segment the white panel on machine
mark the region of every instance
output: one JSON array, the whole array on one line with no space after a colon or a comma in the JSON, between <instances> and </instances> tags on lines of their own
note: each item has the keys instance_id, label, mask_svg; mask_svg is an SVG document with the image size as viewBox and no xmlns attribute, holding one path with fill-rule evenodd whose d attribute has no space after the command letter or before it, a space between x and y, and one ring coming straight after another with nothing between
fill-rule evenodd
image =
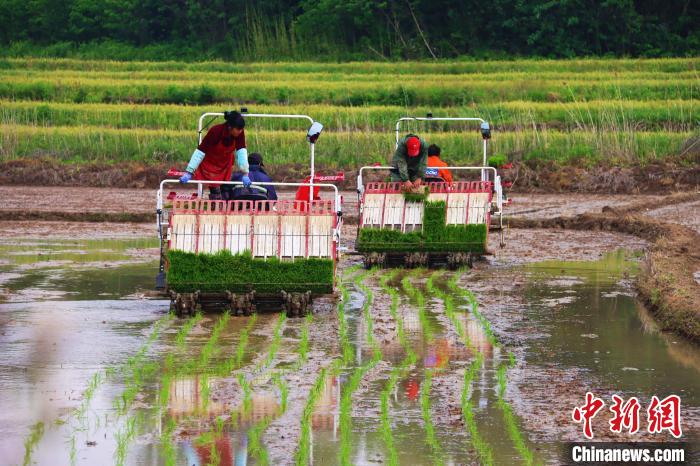
<instances>
[{"instance_id":1,"label":"white panel on machine","mask_svg":"<svg viewBox=\"0 0 700 466\"><path fill-rule=\"evenodd\" d=\"M196 225L197 219L196 215L190 214L175 214L172 216L171 249L175 250L179 250L187 252L195 252L196 248Z\"/></svg>"},{"instance_id":2,"label":"white panel on machine","mask_svg":"<svg viewBox=\"0 0 700 466\"><path fill-rule=\"evenodd\" d=\"M332 248L333 240L331 232L333 227L333 217L324 215L325 216L311 216L309 219L309 257L332 257Z\"/></svg>"},{"instance_id":3,"label":"white panel on machine","mask_svg":"<svg viewBox=\"0 0 700 466\"><path fill-rule=\"evenodd\" d=\"M198 249L200 253L206 253L213 254L223 249L224 247L224 231L225 215L200 215L199 220L199 224Z\"/></svg>"},{"instance_id":4,"label":"white panel on machine","mask_svg":"<svg viewBox=\"0 0 700 466\"><path fill-rule=\"evenodd\" d=\"M366 194L364 203L362 224L366 226L380 226L383 206L384 194Z\"/></svg>"},{"instance_id":5,"label":"white panel on machine","mask_svg":"<svg viewBox=\"0 0 700 466\"><path fill-rule=\"evenodd\" d=\"M405 205L404 224L403 229L404 232L409 232L422 229L424 210L424 202L406 202Z\"/></svg>"},{"instance_id":6,"label":"white panel on machine","mask_svg":"<svg viewBox=\"0 0 700 466\"><path fill-rule=\"evenodd\" d=\"M250 249L250 237L251 215L226 215L226 248L233 254L237 254Z\"/></svg>"},{"instance_id":7,"label":"white panel on machine","mask_svg":"<svg viewBox=\"0 0 700 466\"><path fill-rule=\"evenodd\" d=\"M281 235L281 257L302 257L305 255L306 243L306 216L298 215L286 215L281 217L281 224L282 228Z\"/></svg>"},{"instance_id":8,"label":"white panel on machine","mask_svg":"<svg viewBox=\"0 0 700 466\"><path fill-rule=\"evenodd\" d=\"M489 193L471 193L469 201L469 224L482 224L486 222L486 215L489 205Z\"/></svg>"},{"instance_id":9,"label":"white panel on machine","mask_svg":"<svg viewBox=\"0 0 700 466\"><path fill-rule=\"evenodd\" d=\"M403 194L386 194L384 205L384 221L382 226L386 226L392 229L402 229L402 224L405 200Z\"/></svg>"},{"instance_id":10,"label":"white panel on machine","mask_svg":"<svg viewBox=\"0 0 700 466\"><path fill-rule=\"evenodd\" d=\"M446 217L446 224L451 225L464 225L467 221L467 203L468 203L470 194L466 193L454 193L449 196Z\"/></svg>"},{"instance_id":11,"label":"white panel on machine","mask_svg":"<svg viewBox=\"0 0 700 466\"><path fill-rule=\"evenodd\" d=\"M258 215L255 217L254 230L254 243L253 256L266 258L268 257L277 256L279 219L279 215Z\"/></svg>"}]
</instances>

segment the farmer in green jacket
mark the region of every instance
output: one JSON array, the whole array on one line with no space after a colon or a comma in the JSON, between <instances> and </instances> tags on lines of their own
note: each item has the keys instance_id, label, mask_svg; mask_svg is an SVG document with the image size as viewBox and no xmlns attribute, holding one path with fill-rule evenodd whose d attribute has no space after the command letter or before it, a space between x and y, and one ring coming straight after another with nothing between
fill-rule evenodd
<instances>
[{"instance_id":1,"label":"farmer in green jacket","mask_svg":"<svg viewBox=\"0 0 700 466\"><path fill-rule=\"evenodd\" d=\"M409 191L421 186L427 165L427 143L416 135L412 134L408 134L399 141L393 156L392 161L391 180L394 182L402 182L405 190Z\"/></svg>"}]
</instances>

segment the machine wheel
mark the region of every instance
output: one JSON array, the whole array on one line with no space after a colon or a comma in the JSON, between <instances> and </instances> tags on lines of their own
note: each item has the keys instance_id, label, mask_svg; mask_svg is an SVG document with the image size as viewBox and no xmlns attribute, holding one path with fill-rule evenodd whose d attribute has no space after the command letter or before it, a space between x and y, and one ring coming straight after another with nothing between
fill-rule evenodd
<instances>
[{"instance_id":1,"label":"machine wheel","mask_svg":"<svg viewBox=\"0 0 700 466\"><path fill-rule=\"evenodd\" d=\"M458 269L463 266L467 265L467 266L471 267L472 263L472 257L471 253L457 252L448 253L447 258L447 264L449 269L454 270Z\"/></svg>"},{"instance_id":2,"label":"machine wheel","mask_svg":"<svg viewBox=\"0 0 700 466\"><path fill-rule=\"evenodd\" d=\"M386 262L386 253L381 253L374 252L363 255L363 264L365 269L369 269L375 267L383 268Z\"/></svg>"},{"instance_id":3,"label":"machine wheel","mask_svg":"<svg viewBox=\"0 0 700 466\"><path fill-rule=\"evenodd\" d=\"M283 301L283 305L286 312L287 316L291 318L296 317L303 317L307 315L309 311L309 306L312 301L311 292L309 291L302 293L288 293L282 290L281 294Z\"/></svg>"},{"instance_id":4,"label":"machine wheel","mask_svg":"<svg viewBox=\"0 0 700 466\"><path fill-rule=\"evenodd\" d=\"M199 291L192 293L177 293L171 290L170 294L171 298L170 310L174 311L179 318L187 315L194 315L199 299Z\"/></svg>"},{"instance_id":5,"label":"machine wheel","mask_svg":"<svg viewBox=\"0 0 700 466\"><path fill-rule=\"evenodd\" d=\"M227 291L227 298L230 304L230 312L235 316L240 316L242 315L249 316L256 311L255 298L255 291L243 294L237 294Z\"/></svg>"},{"instance_id":6,"label":"machine wheel","mask_svg":"<svg viewBox=\"0 0 700 466\"><path fill-rule=\"evenodd\" d=\"M409 253L404 257L406 268L411 268L422 267L427 266L428 262L428 254L423 252L417 252L413 253Z\"/></svg>"}]
</instances>

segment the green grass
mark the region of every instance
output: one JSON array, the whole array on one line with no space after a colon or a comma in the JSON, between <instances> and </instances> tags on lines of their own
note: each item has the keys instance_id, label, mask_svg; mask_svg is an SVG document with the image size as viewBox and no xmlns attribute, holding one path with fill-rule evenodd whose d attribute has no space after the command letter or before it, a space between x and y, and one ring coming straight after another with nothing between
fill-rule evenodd
<instances>
[{"instance_id":1,"label":"green grass","mask_svg":"<svg viewBox=\"0 0 700 466\"><path fill-rule=\"evenodd\" d=\"M353 169L361 165L387 161L393 148L393 123L402 115L481 116L494 125L493 153L560 164L634 166L661 160L691 164L697 162L691 157L679 155L686 140L697 135L700 86L697 57L670 59L489 60L443 60L436 62L379 63L375 62L337 63L286 62L248 63L208 62L123 62L97 60L18 58L0 59L0 156L7 159L43 156L69 164L126 162L184 164L194 145L196 119L202 112L247 106L253 111L263 113L306 113L327 125L318 147L317 165L323 170ZM309 154L303 140L304 123L284 120L251 120L247 129L249 147L265 154L274 165L306 163ZM474 125L431 122L405 126L408 130L428 135L428 140L441 146L447 159L454 164L471 164L479 161L478 131Z\"/></svg>"},{"instance_id":2,"label":"green grass","mask_svg":"<svg viewBox=\"0 0 700 466\"><path fill-rule=\"evenodd\" d=\"M361 252L406 252L429 251L449 252L454 251L483 253L486 249L487 226L483 224L455 225L446 225L446 203L442 201L424 202L423 230L419 232L413 232L403 233L398 230L389 229L361 228L356 245L357 250Z\"/></svg>"},{"instance_id":3,"label":"green grass","mask_svg":"<svg viewBox=\"0 0 700 466\"><path fill-rule=\"evenodd\" d=\"M29 466L32 462L32 454L34 449L44 435L45 427L44 422L37 422L31 427L29 436L25 439L24 443L24 447L25 451L23 461L23 466Z\"/></svg>"},{"instance_id":4,"label":"green grass","mask_svg":"<svg viewBox=\"0 0 700 466\"><path fill-rule=\"evenodd\" d=\"M179 292L192 292L198 290L204 292L221 292L227 290L234 292L245 292L254 290L259 293L278 293L283 290L289 292L304 292L308 290L313 293L322 294L332 292L334 268L332 260L312 258L292 261L282 261L276 258L264 259L255 259L248 253L234 255L225 250L215 254L197 254L171 250L168 253L169 268L167 275L168 287Z\"/></svg>"}]
</instances>

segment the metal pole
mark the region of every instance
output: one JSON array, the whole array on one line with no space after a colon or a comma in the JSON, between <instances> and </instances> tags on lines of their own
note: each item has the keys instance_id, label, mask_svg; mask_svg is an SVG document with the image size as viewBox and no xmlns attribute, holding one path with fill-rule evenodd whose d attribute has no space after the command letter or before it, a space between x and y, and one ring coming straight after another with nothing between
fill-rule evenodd
<instances>
[{"instance_id":1,"label":"metal pole","mask_svg":"<svg viewBox=\"0 0 700 466\"><path fill-rule=\"evenodd\" d=\"M310 151L311 154L310 171L311 178L310 179L309 202L311 203L313 200L313 187L315 172L315 143L311 143L310 146L311 146ZM310 209L310 204L309 207Z\"/></svg>"}]
</instances>

